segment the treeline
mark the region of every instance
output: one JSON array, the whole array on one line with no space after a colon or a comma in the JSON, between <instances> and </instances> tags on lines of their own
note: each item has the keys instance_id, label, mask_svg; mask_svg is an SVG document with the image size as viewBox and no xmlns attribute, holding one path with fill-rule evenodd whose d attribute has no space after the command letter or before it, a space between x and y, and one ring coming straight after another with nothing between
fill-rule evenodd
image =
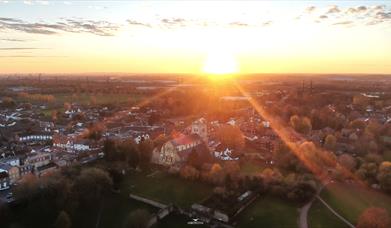
<instances>
[{"instance_id":1,"label":"treeline","mask_svg":"<svg viewBox=\"0 0 391 228\"><path fill-rule=\"evenodd\" d=\"M1 220L0 224L10 225L12 227L31 227L35 224L41 224L50 227L70 227L74 219L84 210L90 210L99 206L103 198L111 191L113 184L112 178L108 171L100 168L91 167L85 168L78 166L72 166L70 167L65 167L58 171L47 176L39 178L33 175L26 176L22 180L14 189L15 202L8 208L5 207L0 210Z\"/></svg>"}]
</instances>

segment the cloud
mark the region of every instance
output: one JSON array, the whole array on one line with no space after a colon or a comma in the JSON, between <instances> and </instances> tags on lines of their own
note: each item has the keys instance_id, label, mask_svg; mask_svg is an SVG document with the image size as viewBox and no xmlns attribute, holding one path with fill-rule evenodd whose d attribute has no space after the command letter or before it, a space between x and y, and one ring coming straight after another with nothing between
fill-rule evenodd
<instances>
[{"instance_id":1,"label":"cloud","mask_svg":"<svg viewBox=\"0 0 391 228\"><path fill-rule=\"evenodd\" d=\"M249 25L249 24L242 22L237 21L229 23L229 26L234 27L248 27Z\"/></svg>"},{"instance_id":2,"label":"cloud","mask_svg":"<svg viewBox=\"0 0 391 228\"><path fill-rule=\"evenodd\" d=\"M148 27L152 27L150 24L137 21L128 19L127 22L129 25L140 26Z\"/></svg>"},{"instance_id":3,"label":"cloud","mask_svg":"<svg viewBox=\"0 0 391 228\"><path fill-rule=\"evenodd\" d=\"M330 6L326 13L327 14L329 14L338 13L342 11L337 7L339 6L334 5L332 6Z\"/></svg>"},{"instance_id":4,"label":"cloud","mask_svg":"<svg viewBox=\"0 0 391 228\"><path fill-rule=\"evenodd\" d=\"M373 6L372 9L376 11L379 10L384 10L385 9L385 5L375 5L377 6Z\"/></svg>"},{"instance_id":5,"label":"cloud","mask_svg":"<svg viewBox=\"0 0 391 228\"><path fill-rule=\"evenodd\" d=\"M0 5L1 3L6 4L10 2L7 0L0 0Z\"/></svg>"},{"instance_id":6,"label":"cloud","mask_svg":"<svg viewBox=\"0 0 391 228\"><path fill-rule=\"evenodd\" d=\"M66 58L70 56L57 56L53 55L51 56L31 55L0 55L0 58L38 58L36 57L43 58Z\"/></svg>"},{"instance_id":7,"label":"cloud","mask_svg":"<svg viewBox=\"0 0 391 228\"><path fill-rule=\"evenodd\" d=\"M7 22L14 23L20 23L24 21L21 20L12 18L8 18L0 17L0 22L4 22L9 23Z\"/></svg>"},{"instance_id":8,"label":"cloud","mask_svg":"<svg viewBox=\"0 0 391 228\"><path fill-rule=\"evenodd\" d=\"M371 26L371 25L375 25L385 22L382 20L372 20L368 22L367 21L366 25Z\"/></svg>"},{"instance_id":9,"label":"cloud","mask_svg":"<svg viewBox=\"0 0 391 228\"><path fill-rule=\"evenodd\" d=\"M28 48L20 47L9 47L7 48L0 48L0 51L8 51L17 50L15 51L22 50L35 50L44 49L48 49L46 48L38 48L26 47Z\"/></svg>"},{"instance_id":10,"label":"cloud","mask_svg":"<svg viewBox=\"0 0 391 228\"><path fill-rule=\"evenodd\" d=\"M24 42L29 41L24 39L19 39L7 38L1 38L0 41L15 42Z\"/></svg>"},{"instance_id":11,"label":"cloud","mask_svg":"<svg viewBox=\"0 0 391 228\"><path fill-rule=\"evenodd\" d=\"M163 26L168 28L185 27L187 24L188 26L188 21L186 19L182 18L164 18L160 20Z\"/></svg>"},{"instance_id":12,"label":"cloud","mask_svg":"<svg viewBox=\"0 0 391 228\"><path fill-rule=\"evenodd\" d=\"M327 23L330 25L348 25L352 26L355 25L370 26L385 23L391 23L391 11L383 5L361 5L354 7L342 7L335 5L333 5L325 8L324 14L313 14L306 16L311 18L314 22L319 23ZM309 8L307 6L306 10Z\"/></svg>"},{"instance_id":13,"label":"cloud","mask_svg":"<svg viewBox=\"0 0 391 228\"><path fill-rule=\"evenodd\" d=\"M355 23L352 21L342 21L334 23L331 25L352 25Z\"/></svg>"},{"instance_id":14,"label":"cloud","mask_svg":"<svg viewBox=\"0 0 391 228\"><path fill-rule=\"evenodd\" d=\"M101 36L113 36L115 31L116 32L119 28L119 26L115 24L105 21L82 20L67 19L66 22L60 25L64 25L62 29L64 31L76 33L90 33Z\"/></svg>"},{"instance_id":15,"label":"cloud","mask_svg":"<svg viewBox=\"0 0 391 228\"><path fill-rule=\"evenodd\" d=\"M262 23L262 26L268 26L272 25L273 22L270 20L268 21L266 21Z\"/></svg>"},{"instance_id":16,"label":"cloud","mask_svg":"<svg viewBox=\"0 0 391 228\"><path fill-rule=\"evenodd\" d=\"M306 11L304 12L311 13L316 10L316 7L314 6L310 6L306 8L305 10Z\"/></svg>"},{"instance_id":17,"label":"cloud","mask_svg":"<svg viewBox=\"0 0 391 228\"><path fill-rule=\"evenodd\" d=\"M47 1L37 0L36 3L43 5L49 5L49 1Z\"/></svg>"},{"instance_id":18,"label":"cloud","mask_svg":"<svg viewBox=\"0 0 391 228\"><path fill-rule=\"evenodd\" d=\"M39 34L50 35L57 34L60 32L83 33L88 33L97 35L102 36L111 36L119 29L119 25L115 24L105 21L98 21L78 19L67 19L54 23L31 23L23 21L18 19L10 18L0 18L0 29L5 29L23 32L35 34Z\"/></svg>"},{"instance_id":19,"label":"cloud","mask_svg":"<svg viewBox=\"0 0 391 228\"><path fill-rule=\"evenodd\" d=\"M391 19L391 12L377 12L376 14L376 18L379 19L384 20Z\"/></svg>"},{"instance_id":20,"label":"cloud","mask_svg":"<svg viewBox=\"0 0 391 228\"><path fill-rule=\"evenodd\" d=\"M346 12L351 14L360 13L366 12L368 9L368 7L364 6L360 6L358 7L354 7L348 8Z\"/></svg>"},{"instance_id":21,"label":"cloud","mask_svg":"<svg viewBox=\"0 0 391 228\"><path fill-rule=\"evenodd\" d=\"M34 0L36 1L30 0L25 0L22 2L26 5L33 5L37 4L38 5L49 5L50 3L49 1L39 0Z\"/></svg>"}]
</instances>

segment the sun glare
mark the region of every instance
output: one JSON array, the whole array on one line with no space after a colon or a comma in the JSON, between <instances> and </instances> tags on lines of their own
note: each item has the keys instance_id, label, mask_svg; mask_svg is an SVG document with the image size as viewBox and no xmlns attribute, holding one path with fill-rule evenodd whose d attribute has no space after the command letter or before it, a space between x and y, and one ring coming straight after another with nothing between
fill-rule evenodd
<instances>
[{"instance_id":1,"label":"sun glare","mask_svg":"<svg viewBox=\"0 0 391 228\"><path fill-rule=\"evenodd\" d=\"M210 53L209 53L204 63L203 70L203 72L208 74L209 75L219 76L224 75L234 74L238 72L238 65L233 55L230 53L223 51L215 51Z\"/></svg>"}]
</instances>

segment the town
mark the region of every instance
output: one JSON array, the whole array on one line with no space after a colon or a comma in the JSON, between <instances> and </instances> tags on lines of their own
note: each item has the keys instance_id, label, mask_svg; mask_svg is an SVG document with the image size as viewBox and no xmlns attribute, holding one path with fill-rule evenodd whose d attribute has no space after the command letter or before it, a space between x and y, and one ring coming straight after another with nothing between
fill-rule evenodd
<instances>
[{"instance_id":1,"label":"town","mask_svg":"<svg viewBox=\"0 0 391 228\"><path fill-rule=\"evenodd\" d=\"M193 225L211 227L266 227L279 224L283 227L365 227L365 214L391 212L391 108L390 79L382 75L360 76L338 75L253 75L217 81L189 75L113 76L60 76L31 74L27 75L4 75L0 79L0 225L7 227L112 227L183 227Z\"/></svg>"}]
</instances>

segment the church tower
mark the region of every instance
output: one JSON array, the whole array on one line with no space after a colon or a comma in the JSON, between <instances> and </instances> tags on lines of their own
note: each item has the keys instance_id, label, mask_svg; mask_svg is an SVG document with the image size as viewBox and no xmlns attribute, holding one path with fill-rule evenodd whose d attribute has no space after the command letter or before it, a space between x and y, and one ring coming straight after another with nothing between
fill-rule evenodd
<instances>
[{"instance_id":1,"label":"church tower","mask_svg":"<svg viewBox=\"0 0 391 228\"><path fill-rule=\"evenodd\" d=\"M191 129L191 133L199 135L204 141L205 142L207 142L208 138L207 133L207 124L205 119L204 118L200 118L192 123Z\"/></svg>"}]
</instances>

